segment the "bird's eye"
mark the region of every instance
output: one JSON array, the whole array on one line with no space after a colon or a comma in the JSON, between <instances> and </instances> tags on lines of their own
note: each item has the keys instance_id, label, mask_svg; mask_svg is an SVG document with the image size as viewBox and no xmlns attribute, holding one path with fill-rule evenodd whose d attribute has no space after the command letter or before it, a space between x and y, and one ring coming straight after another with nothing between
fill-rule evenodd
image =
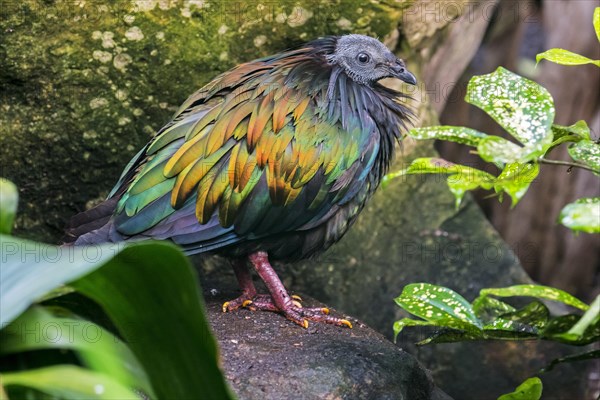
<instances>
[{"instance_id":1,"label":"bird's eye","mask_svg":"<svg viewBox=\"0 0 600 400\"><path fill-rule=\"evenodd\" d=\"M364 64L368 63L370 59L369 55L363 52L362 52L358 54L357 59L360 63Z\"/></svg>"}]
</instances>

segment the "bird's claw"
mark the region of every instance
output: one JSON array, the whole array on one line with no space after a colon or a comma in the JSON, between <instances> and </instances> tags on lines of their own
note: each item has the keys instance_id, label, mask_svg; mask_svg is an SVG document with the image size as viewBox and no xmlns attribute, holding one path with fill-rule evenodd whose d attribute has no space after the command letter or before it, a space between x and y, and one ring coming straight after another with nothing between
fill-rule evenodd
<instances>
[{"instance_id":1,"label":"bird's claw","mask_svg":"<svg viewBox=\"0 0 600 400\"><path fill-rule=\"evenodd\" d=\"M223 313L229 312L233 311L242 307L246 307L253 303L252 298L255 297L243 292L243 294L237 298L233 300L227 301L223 303L222 308Z\"/></svg>"},{"instance_id":2,"label":"bird's claw","mask_svg":"<svg viewBox=\"0 0 600 400\"><path fill-rule=\"evenodd\" d=\"M223 303L222 308L223 313L227 312L229 307L230 302L228 301Z\"/></svg>"},{"instance_id":3,"label":"bird's claw","mask_svg":"<svg viewBox=\"0 0 600 400\"><path fill-rule=\"evenodd\" d=\"M291 300L289 304L281 309L275 305L270 295L256 295L250 299L247 295L243 295L234 300L223 303L223 312L232 311L239 308L246 308L252 311L269 311L283 314L286 318L306 329L309 327L309 321L322 322L338 326L344 326L348 328L352 328L352 323L348 320L335 317L330 315L330 309L326 307L308 308L304 308L300 302L300 297L295 295L290 296Z\"/></svg>"}]
</instances>

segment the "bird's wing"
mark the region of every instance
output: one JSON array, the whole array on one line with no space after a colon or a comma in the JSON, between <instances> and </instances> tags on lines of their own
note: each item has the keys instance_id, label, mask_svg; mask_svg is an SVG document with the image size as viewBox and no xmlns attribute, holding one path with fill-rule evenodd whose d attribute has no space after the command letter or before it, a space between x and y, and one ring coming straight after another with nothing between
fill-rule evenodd
<instances>
[{"instance_id":1,"label":"bird's wing","mask_svg":"<svg viewBox=\"0 0 600 400\"><path fill-rule=\"evenodd\" d=\"M338 104L327 104L326 87L316 87L314 81L317 77L290 69L286 71L271 69L263 62L241 66L220 77L186 101L172 122L157 134L124 174L123 193L117 207L114 221L118 231L126 236L143 235L160 238L173 237L185 244L213 245L217 247L245 239L252 239L279 234L310 226L347 201L360 189L372 167L379 148L379 133L366 113L353 113ZM351 98L349 107L360 108L365 102L358 93L344 93Z\"/></svg>"}]
</instances>

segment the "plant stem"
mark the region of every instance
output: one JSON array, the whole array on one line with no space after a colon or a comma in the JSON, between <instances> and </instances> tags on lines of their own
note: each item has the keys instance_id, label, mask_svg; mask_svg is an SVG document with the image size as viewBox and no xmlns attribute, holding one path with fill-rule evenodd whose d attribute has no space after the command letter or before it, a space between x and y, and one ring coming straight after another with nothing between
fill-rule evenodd
<instances>
[{"instance_id":1,"label":"plant stem","mask_svg":"<svg viewBox=\"0 0 600 400\"><path fill-rule=\"evenodd\" d=\"M600 171L594 169L590 167L583 164L568 162L569 161L554 160L546 159L542 157L540 157L537 161L541 164L556 165L572 167L584 169L593 172L597 174L600 173Z\"/></svg>"}]
</instances>

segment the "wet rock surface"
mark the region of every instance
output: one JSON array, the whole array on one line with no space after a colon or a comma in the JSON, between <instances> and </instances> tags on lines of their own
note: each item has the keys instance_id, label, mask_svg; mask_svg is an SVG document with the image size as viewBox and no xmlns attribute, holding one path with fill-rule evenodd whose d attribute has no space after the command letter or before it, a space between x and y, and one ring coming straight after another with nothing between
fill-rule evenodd
<instances>
[{"instance_id":1,"label":"wet rock surface","mask_svg":"<svg viewBox=\"0 0 600 400\"><path fill-rule=\"evenodd\" d=\"M413 357L361 322L351 318L353 329L343 328L312 322L308 329L304 329L278 315L267 312L253 312L246 309L237 310L231 313L222 313L221 304L236 295L233 291L227 296L207 296L207 306L208 316L220 345L222 362L227 379L241 400L268 399L375 399L446 400L451 399L435 386L427 370ZM304 298L303 305L314 307L325 306L311 299Z\"/></svg>"}]
</instances>

